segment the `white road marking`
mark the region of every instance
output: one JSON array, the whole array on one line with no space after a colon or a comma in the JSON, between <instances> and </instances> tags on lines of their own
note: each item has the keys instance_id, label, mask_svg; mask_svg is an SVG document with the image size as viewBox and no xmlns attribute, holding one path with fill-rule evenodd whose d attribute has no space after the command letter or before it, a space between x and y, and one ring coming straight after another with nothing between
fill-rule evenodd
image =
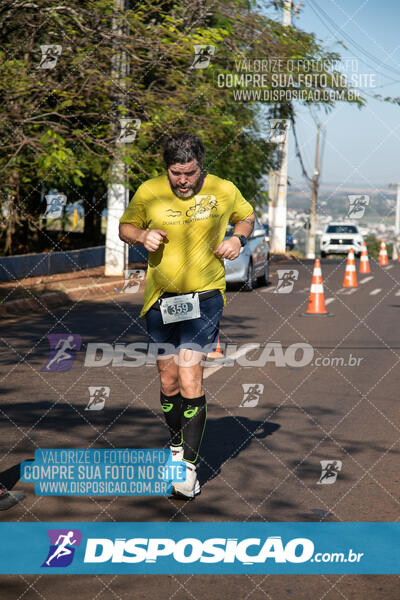
<instances>
[{"instance_id":1,"label":"white road marking","mask_svg":"<svg viewBox=\"0 0 400 600\"><path fill-rule=\"evenodd\" d=\"M349 295L357 291L357 288L341 288L335 292L336 294Z\"/></svg>"},{"instance_id":2,"label":"white road marking","mask_svg":"<svg viewBox=\"0 0 400 600\"><path fill-rule=\"evenodd\" d=\"M205 367L203 373L203 379L205 379L207 378L219 370L224 365L215 365L217 366L209 367Z\"/></svg>"},{"instance_id":3,"label":"white road marking","mask_svg":"<svg viewBox=\"0 0 400 600\"><path fill-rule=\"evenodd\" d=\"M269 286L267 287L262 289L261 292L264 293L269 293L273 292L276 288L276 286Z\"/></svg>"},{"instance_id":4,"label":"white road marking","mask_svg":"<svg viewBox=\"0 0 400 600\"><path fill-rule=\"evenodd\" d=\"M334 301L336 299L332 297L325 300L325 305L327 305Z\"/></svg>"},{"instance_id":5,"label":"white road marking","mask_svg":"<svg viewBox=\"0 0 400 600\"><path fill-rule=\"evenodd\" d=\"M398 290L395 294L395 296L400 296L400 290Z\"/></svg>"},{"instance_id":6,"label":"white road marking","mask_svg":"<svg viewBox=\"0 0 400 600\"><path fill-rule=\"evenodd\" d=\"M375 278L372 276L370 276L365 278L361 280L360 279L360 284L362 284L366 283L371 280Z\"/></svg>"},{"instance_id":7,"label":"white road marking","mask_svg":"<svg viewBox=\"0 0 400 600\"><path fill-rule=\"evenodd\" d=\"M372 291L371 291L369 295L373 295L372 296L379 294L382 290L381 288L378 288L376 289Z\"/></svg>"},{"instance_id":8,"label":"white road marking","mask_svg":"<svg viewBox=\"0 0 400 600\"><path fill-rule=\"evenodd\" d=\"M224 366L224 364L219 364L209 367L205 367L203 373L203 379L208 378L208 377L216 372ZM235 359L249 351L249 350L248 346L247 348L243 348L241 349L229 356L229 358Z\"/></svg>"},{"instance_id":9,"label":"white road marking","mask_svg":"<svg viewBox=\"0 0 400 600\"><path fill-rule=\"evenodd\" d=\"M385 270L389 270L389 269L393 268L394 265L390 265L385 267L384 266Z\"/></svg>"}]
</instances>

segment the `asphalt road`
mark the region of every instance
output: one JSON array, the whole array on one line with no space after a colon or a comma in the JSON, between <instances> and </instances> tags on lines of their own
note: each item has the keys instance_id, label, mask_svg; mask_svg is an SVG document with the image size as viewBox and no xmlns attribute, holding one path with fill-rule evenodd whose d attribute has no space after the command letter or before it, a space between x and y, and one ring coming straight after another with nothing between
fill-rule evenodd
<instances>
[{"instance_id":1,"label":"asphalt road","mask_svg":"<svg viewBox=\"0 0 400 600\"><path fill-rule=\"evenodd\" d=\"M6 322L0 326L1 378L1 441L3 451L0 480L28 494L23 503L0 514L0 521L331 521L396 521L399 517L399 446L400 414L398 409L399 367L400 263L384 269L373 263L371 276L358 276L359 288L343 291L344 262L322 261L325 295L331 317L306 318L299 315L306 310L313 266L311 261L273 264L270 286L249 293L229 290L221 328L221 342L238 345L238 354L245 343L276 344L265 366L225 366L206 370L205 386L209 407L199 475L203 493L192 503L160 497L74 498L34 496L32 484L16 482L19 462L32 458L35 448L159 448L167 445L167 433L159 406L159 387L155 365L138 368L127 366L86 367L84 363L88 343L126 344L147 339L142 320L138 319L143 294L116 294L110 299L79 303L62 310ZM0 576L1 597L7 600L26 598L111 598L194 600L213 598L324 600L382 599L395 600L400 596L398 576L243 576ZM48 333L80 334L83 344L68 372L42 372L49 353ZM111 392L102 411L86 411L90 386L108 386ZM298 269L299 275L291 293L276 293L277 269ZM330 485L319 484L322 460L342 461L335 483ZM308 344L309 364L297 366L303 352L294 352L293 344ZM247 356L254 361L261 351L253 350ZM244 395L250 385L254 388L251 397Z\"/></svg>"}]
</instances>

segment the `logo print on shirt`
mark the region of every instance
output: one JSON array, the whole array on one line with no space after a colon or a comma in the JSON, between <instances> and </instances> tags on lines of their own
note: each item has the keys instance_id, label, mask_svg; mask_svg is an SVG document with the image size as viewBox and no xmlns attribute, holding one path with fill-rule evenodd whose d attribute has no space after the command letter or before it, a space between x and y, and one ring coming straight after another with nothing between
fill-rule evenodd
<instances>
[{"instance_id":1,"label":"logo print on shirt","mask_svg":"<svg viewBox=\"0 0 400 600\"><path fill-rule=\"evenodd\" d=\"M186 217L195 217L206 218L210 215L211 211L216 210L218 203L215 195L206 194L208 195L196 195L194 199L195 200L195 204L189 207L189 208L186 212Z\"/></svg>"},{"instance_id":2,"label":"logo print on shirt","mask_svg":"<svg viewBox=\"0 0 400 600\"><path fill-rule=\"evenodd\" d=\"M169 209L165 211L168 217L180 217L182 213L182 212L178 210Z\"/></svg>"}]
</instances>

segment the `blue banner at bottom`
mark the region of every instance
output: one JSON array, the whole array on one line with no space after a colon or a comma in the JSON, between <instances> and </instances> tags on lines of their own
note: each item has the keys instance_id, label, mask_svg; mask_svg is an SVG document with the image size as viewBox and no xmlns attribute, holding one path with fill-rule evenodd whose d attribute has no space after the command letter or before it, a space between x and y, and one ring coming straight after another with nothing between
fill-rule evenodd
<instances>
[{"instance_id":1,"label":"blue banner at bottom","mask_svg":"<svg viewBox=\"0 0 400 600\"><path fill-rule=\"evenodd\" d=\"M0 523L0 573L7 574L253 574L400 574L400 523L243 523L237 522L169 523L128 522L114 523L99 522L95 523L70 522L48 523L8 523Z\"/></svg>"}]
</instances>

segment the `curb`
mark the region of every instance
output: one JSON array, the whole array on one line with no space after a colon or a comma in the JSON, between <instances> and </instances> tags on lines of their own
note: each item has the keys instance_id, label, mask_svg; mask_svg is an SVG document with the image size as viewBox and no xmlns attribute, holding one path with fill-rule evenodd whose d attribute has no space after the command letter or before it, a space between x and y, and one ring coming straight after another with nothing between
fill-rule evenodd
<instances>
[{"instance_id":1,"label":"curb","mask_svg":"<svg viewBox=\"0 0 400 600\"><path fill-rule=\"evenodd\" d=\"M94 297L115 294L115 288L123 285L125 279L121 279L99 284L94 284L90 286L83 286L71 289L67 291L59 291L42 294L37 296L32 291L32 297L9 301L0 304L0 316L4 318L24 315L28 312L33 312L38 313L45 312L49 309L65 306L71 303L88 300ZM142 285L138 293L143 291Z\"/></svg>"}]
</instances>

